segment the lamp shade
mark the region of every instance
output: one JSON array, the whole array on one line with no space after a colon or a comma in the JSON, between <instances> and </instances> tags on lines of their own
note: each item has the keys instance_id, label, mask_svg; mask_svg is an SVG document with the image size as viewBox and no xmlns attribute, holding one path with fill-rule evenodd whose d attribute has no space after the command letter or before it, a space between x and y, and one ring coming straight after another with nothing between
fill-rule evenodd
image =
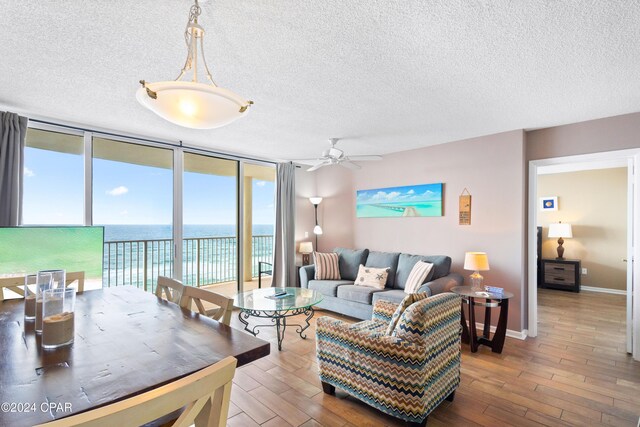
<instances>
[{"instance_id":1,"label":"lamp shade","mask_svg":"<svg viewBox=\"0 0 640 427\"><path fill-rule=\"evenodd\" d=\"M490 269L489 266L488 257L485 252L465 252L464 270L481 271L486 271Z\"/></svg>"},{"instance_id":2,"label":"lamp shade","mask_svg":"<svg viewBox=\"0 0 640 427\"><path fill-rule=\"evenodd\" d=\"M299 252L304 254L308 254L313 252L313 247L312 242L301 242L299 246Z\"/></svg>"},{"instance_id":3,"label":"lamp shade","mask_svg":"<svg viewBox=\"0 0 640 427\"><path fill-rule=\"evenodd\" d=\"M148 96L146 87L139 88L136 95L138 102L166 120L178 125L195 129L210 129L224 126L245 115L248 102L229 90L202 83L179 81L166 81L162 82L149 83L145 86L157 94L155 99Z\"/></svg>"},{"instance_id":4,"label":"lamp shade","mask_svg":"<svg viewBox=\"0 0 640 427\"><path fill-rule=\"evenodd\" d=\"M573 238L572 232L572 228L570 224L564 223L553 223L549 224L549 228L548 235L549 238Z\"/></svg>"},{"instance_id":5,"label":"lamp shade","mask_svg":"<svg viewBox=\"0 0 640 427\"><path fill-rule=\"evenodd\" d=\"M323 233L323 231L321 227L322 226L316 225L313 230L313 233L317 235L322 235Z\"/></svg>"},{"instance_id":6,"label":"lamp shade","mask_svg":"<svg viewBox=\"0 0 640 427\"><path fill-rule=\"evenodd\" d=\"M309 199L312 204L314 205L318 205L322 202L323 198L321 197L310 197Z\"/></svg>"}]
</instances>

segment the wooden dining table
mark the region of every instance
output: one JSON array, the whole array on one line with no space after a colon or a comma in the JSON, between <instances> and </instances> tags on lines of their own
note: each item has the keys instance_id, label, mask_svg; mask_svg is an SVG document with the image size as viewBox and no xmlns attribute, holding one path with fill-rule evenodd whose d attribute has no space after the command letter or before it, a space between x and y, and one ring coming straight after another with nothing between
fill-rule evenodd
<instances>
[{"instance_id":1,"label":"wooden dining table","mask_svg":"<svg viewBox=\"0 0 640 427\"><path fill-rule=\"evenodd\" d=\"M213 364L228 356L236 357L239 367L269 354L271 345L267 342L166 301L135 287L124 286L90 291L78 294L75 307L75 339L73 344L53 350L42 350L40 336L35 334L33 322L24 322L24 299L0 301L0 426L29 426L65 417L131 397L169 383Z\"/></svg>"}]
</instances>

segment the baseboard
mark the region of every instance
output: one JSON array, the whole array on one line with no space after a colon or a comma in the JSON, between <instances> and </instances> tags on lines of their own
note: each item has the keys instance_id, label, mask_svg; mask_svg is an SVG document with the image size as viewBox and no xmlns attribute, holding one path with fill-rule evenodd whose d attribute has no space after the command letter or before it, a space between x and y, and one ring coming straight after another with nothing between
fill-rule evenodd
<instances>
[{"instance_id":1,"label":"baseboard","mask_svg":"<svg viewBox=\"0 0 640 427\"><path fill-rule=\"evenodd\" d=\"M508 329L507 328L506 335L507 337L514 338L520 340L526 340L526 339L528 335L528 330L526 329L521 330L523 331L516 331ZM481 330L484 328L484 324L476 322L476 326L477 330ZM495 333L496 327L494 326L490 326L490 331L491 333ZM467 326L469 324L468 320L467 322Z\"/></svg>"},{"instance_id":2,"label":"baseboard","mask_svg":"<svg viewBox=\"0 0 640 427\"><path fill-rule=\"evenodd\" d=\"M623 295L627 295L627 291L614 289L596 287L586 286L580 286L580 290L595 292L606 293L610 294Z\"/></svg>"}]
</instances>

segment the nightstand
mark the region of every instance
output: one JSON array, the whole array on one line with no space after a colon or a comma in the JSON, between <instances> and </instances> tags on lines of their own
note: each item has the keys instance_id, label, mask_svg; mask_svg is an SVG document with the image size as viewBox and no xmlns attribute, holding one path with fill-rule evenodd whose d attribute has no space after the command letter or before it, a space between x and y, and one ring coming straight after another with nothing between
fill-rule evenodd
<instances>
[{"instance_id":1,"label":"nightstand","mask_svg":"<svg viewBox=\"0 0 640 427\"><path fill-rule=\"evenodd\" d=\"M542 259L542 287L545 288L565 290L576 292L580 292L580 284L581 264L581 260L557 259Z\"/></svg>"}]
</instances>

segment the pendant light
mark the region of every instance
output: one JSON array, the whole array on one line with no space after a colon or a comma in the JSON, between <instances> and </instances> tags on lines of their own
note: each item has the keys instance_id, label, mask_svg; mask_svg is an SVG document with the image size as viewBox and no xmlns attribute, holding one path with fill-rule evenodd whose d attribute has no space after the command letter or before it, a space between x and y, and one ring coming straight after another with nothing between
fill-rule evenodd
<instances>
[{"instance_id":1,"label":"pendant light","mask_svg":"<svg viewBox=\"0 0 640 427\"><path fill-rule=\"evenodd\" d=\"M203 40L205 31L197 22L202 10L197 0L191 7L188 21L184 35L187 48L187 57L184 65L178 77L172 81L164 81L152 83L140 80L142 87L138 89L136 95L137 101L164 119L180 126L196 129L212 129L226 125L245 115L249 106L254 104L231 91L217 86L214 81L207 65L204 53ZM204 83L198 82L198 49L200 49L201 62L208 82ZM192 75L191 81L182 81L190 70Z\"/></svg>"}]
</instances>

